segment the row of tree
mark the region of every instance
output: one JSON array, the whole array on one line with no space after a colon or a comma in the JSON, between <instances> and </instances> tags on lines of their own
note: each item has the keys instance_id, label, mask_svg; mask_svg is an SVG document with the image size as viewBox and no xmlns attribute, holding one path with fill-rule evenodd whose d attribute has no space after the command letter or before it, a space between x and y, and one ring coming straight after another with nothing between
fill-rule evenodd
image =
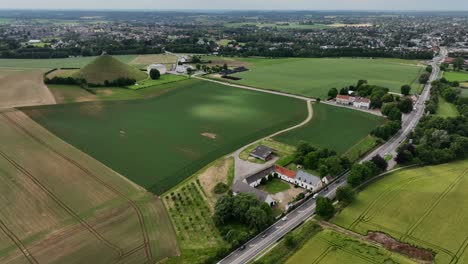
<instances>
[{"instance_id":1,"label":"row of tree","mask_svg":"<svg viewBox=\"0 0 468 264\"><path fill-rule=\"evenodd\" d=\"M76 85L94 87L125 87L130 85L134 85L136 82L136 80L131 78L122 77L111 81L105 80L103 84L100 84L88 83L86 79L81 78L65 77L56 76L52 78L45 77L44 82L47 84L53 84L72 85Z\"/></svg>"}]
</instances>

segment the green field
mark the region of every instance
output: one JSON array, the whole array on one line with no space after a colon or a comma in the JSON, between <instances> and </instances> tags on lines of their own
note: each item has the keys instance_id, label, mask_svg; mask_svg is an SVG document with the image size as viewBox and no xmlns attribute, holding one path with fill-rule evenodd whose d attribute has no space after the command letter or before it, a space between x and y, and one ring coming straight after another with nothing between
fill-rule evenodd
<instances>
[{"instance_id":1,"label":"green field","mask_svg":"<svg viewBox=\"0 0 468 264\"><path fill-rule=\"evenodd\" d=\"M447 102L444 98L440 97L439 96L439 101L436 115L439 116L446 118L449 117L455 117L459 115L457 108L454 104Z\"/></svg>"},{"instance_id":2,"label":"green field","mask_svg":"<svg viewBox=\"0 0 468 264\"><path fill-rule=\"evenodd\" d=\"M399 171L387 176L368 187L358 195L356 201L341 212L333 222L339 225L365 235L369 231L382 231L401 241L424 248L431 249L436 252L436 263L468 263L467 243L468 239L468 228L465 224L468 220L468 209L466 205L468 201L468 160L447 164L407 169Z\"/></svg>"},{"instance_id":3,"label":"green field","mask_svg":"<svg viewBox=\"0 0 468 264\"><path fill-rule=\"evenodd\" d=\"M362 156L374 148L379 144L377 138L373 136L369 135L362 140L358 142L355 146L351 147L344 155L349 158L349 160L353 162L356 161Z\"/></svg>"},{"instance_id":4,"label":"green field","mask_svg":"<svg viewBox=\"0 0 468 264\"><path fill-rule=\"evenodd\" d=\"M465 88L461 89L461 95L460 93L461 97L468 97L468 88Z\"/></svg>"},{"instance_id":5,"label":"green field","mask_svg":"<svg viewBox=\"0 0 468 264\"><path fill-rule=\"evenodd\" d=\"M288 93L297 94L325 99L330 88L340 88L351 85L355 85L359 79L363 79L368 80L370 84L378 85L389 88L393 92L400 93L400 87L405 84L411 84L413 87L413 91L417 91L419 86L417 79L424 68L417 65L415 61L388 59L318 58L307 59L299 58L292 58L288 59L242 59L241 61L245 62L250 71L240 73L233 75L243 79L235 82L242 84L255 87L280 91Z\"/></svg>"},{"instance_id":6,"label":"green field","mask_svg":"<svg viewBox=\"0 0 468 264\"><path fill-rule=\"evenodd\" d=\"M351 263L355 264L376 263L415 263L407 258L378 247L374 246L329 229L325 229L314 236L304 244L300 250L295 253L286 262L286 264L307 263L312 263L316 264L321 263L332 264Z\"/></svg>"},{"instance_id":7,"label":"green field","mask_svg":"<svg viewBox=\"0 0 468 264\"><path fill-rule=\"evenodd\" d=\"M179 75L165 74L167 75L163 75L157 80L153 80L149 78L143 80L138 82L134 85L128 87L129 89L136 90L143 89L159 85L175 82L187 79L187 77Z\"/></svg>"},{"instance_id":8,"label":"green field","mask_svg":"<svg viewBox=\"0 0 468 264\"><path fill-rule=\"evenodd\" d=\"M329 28L332 26L322 24L304 25L297 23L291 22L293 23L270 23L250 22L241 22L237 23L228 23L224 24L225 27L232 28L251 27L255 26L261 28L268 27L284 29L322 29Z\"/></svg>"},{"instance_id":9,"label":"green field","mask_svg":"<svg viewBox=\"0 0 468 264\"><path fill-rule=\"evenodd\" d=\"M74 58L52 59L0 59L0 67L11 68L39 68L43 69L64 68L80 68L93 61L97 57L76 57ZM128 63L133 60L138 56L136 55L116 55L118 56L113 56L123 62Z\"/></svg>"},{"instance_id":10,"label":"green field","mask_svg":"<svg viewBox=\"0 0 468 264\"><path fill-rule=\"evenodd\" d=\"M444 77L449 81L453 81L466 82L468 81L468 72L458 72L450 71L444 73Z\"/></svg>"},{"instance_id":11,"label":"green field","mask_svg":"<svg viewBox=\"0 0 468 264\"><path fill-rule=\"evenodd\" d=\"M306 141L315 146L327 148L334 150L341 154L345 153L349 149L365 138L373 128L384 122L384 118L358 111L350 109L333 106L321 103L317 103L313 105L313 119L305 126L275 137L275 140L296 146L302 141Z\"/></svg>"},{"instance_id":12,"label":"green field","mask_svg":"<svg viewBox=\"0 0 468 264\"><path fill-rule=\"evenodd\" d=\"M287 190L291 188L289 184L279 179L275 178L274 178L261 187L263 189L267 192L271 194L274 194L282 192Z\"/></svg>"},{"instance_id":13,"label":"green field","mask_svg":"<svg viewBox=\"0 0 468 264\"><path fill-rule=\"evenodd\" d=\"M176 88L158 97L146 100L109 101L27 108L23 110L32 118L63 139L156 194L160 194L169 189L212 161L248 143L272 133L299 123L307 117L306 104L300 100L228 87L223 85L194 80L188 80L160 86L158 88L171 87Z\"/></svg>"}]
</instances>

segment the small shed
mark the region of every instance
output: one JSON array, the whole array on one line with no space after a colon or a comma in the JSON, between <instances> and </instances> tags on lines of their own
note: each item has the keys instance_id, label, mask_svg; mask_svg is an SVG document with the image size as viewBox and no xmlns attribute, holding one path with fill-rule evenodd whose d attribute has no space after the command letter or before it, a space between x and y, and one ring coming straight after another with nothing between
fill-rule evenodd
<instances>
[{"instance_id":1,"label":"small shed","mask_svg":"<svg viewBox=\"0 0 468 264\"><path fill-rule=\"evenodd\" d=\"M275 151L274 149L268 147L263 145L258 145L250 154L250 156L257 158L261 160L266 161L270 160Z\"/></svg>"},{"instance_id":2,"label":"small shed","mask_svg":"<svg viewBox=\"0 0 468 264\"><path fill-rule=\"evenodd\" d=\"M163 75L167 73L167 69L165 65L161 64L152 64L147 67L147 73L150 74L150 72L152 69L156 69L161 73L159 74Z\"/></svg>"}]
</instances>

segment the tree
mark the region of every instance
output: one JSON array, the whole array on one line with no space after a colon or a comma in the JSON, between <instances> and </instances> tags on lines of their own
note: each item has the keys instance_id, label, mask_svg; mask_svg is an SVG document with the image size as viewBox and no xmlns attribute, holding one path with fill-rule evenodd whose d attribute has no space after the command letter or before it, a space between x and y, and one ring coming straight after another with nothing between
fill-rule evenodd
<instances>
[{"instance_id":1,"label":"tree","mask_svg":"<svg viewBox=\"0 0 468 264\"><path fill-rule=\"evenodd\" d=\"M316 204L316 213L321 217L325 219L330 219L335 213L335 209L330 199L325 197L318 197Z\"/></svg>"},{"instance_id":2,"label":"tree","mask_svg":"<svg viewBox=\"0 0 468 264\"><path fill-rule=\"evenodd\" d=\"M225 63L224 62L223 68L226 72L228 69L228 65Z\"/></svg>"},{"instance_id":3,"label":"tree","mask_svg":"<svg viewBox=\"0 0 468 264\"><path fill-rule=\"evenodd\" d=\"M187 73L189 76L189 78L192 74L193 76L194 70L193 69L189 67L188 69L187 67Z\"/></svg>"},{"instance_id":4,"label":"tree","mask_svg":"<svg viewBox=\"0 0 468 264\"><path fill-rule=\"evenodd\" d=\"M341 159L338 156L334 155L336 156L331 156L325 159L322 159L320 163L327 168L327 173L323 174L321 174L321 176L325 176L328 174L333 175L331 176L336 176L344 170L341 163Z\"/></svg>"},{"instance_id":5,"label":"tree","mask_svg":"<svg viewBox=\"0 0 468 264\"><path fill-rule=\"evenodd\" d=\"M409 85L403 85L401 88L401 94L403 94L405 96L409 95L411 90L411 86Z\"/></svg>"},{"instance_id":6,"label":"tree","mask_svg":"<svg viewBox=\"0 0 468 264\"><path fill-rule=\"evenodd\" d=\"M218 182L214 188L213 187L213 192L217 194L222 194L227 192L229 188L225 183L219 182L219 184Z\"/></svg>"},{"instance_id":7,"label":"tree","mask_svg":"<svg viewBox=\"0 0 468 264\"><path fill-rule=\"evenodd\" d=\"M434 68L430 65L428 65L425 70L427 71L425 72L432 73L433 69Z\"/></svg>"},{"instance_id":8,"label":"tree","mask_svg":"<svg viewBox=\"0 0 468 264\"><path fill-rule=\"evenodd\" d=\"M389 103L394 101L394 98L392 94L386 94L381 98L383 99L381 99L383 103Z\"/></svg>"},{"instance_id":9,"label":"tree","mask_svg":"<svg viewBox=\"0 0 468 264\"><path fill-rule=\"evenodd\" d=\"M336 98L338 94L338 90L335 88L331 88L328 93L328 96L329 100L332 99Z\"/></svg>"},{"instance_id":10,"label":"tree","mask_svg":"<svg viewBox=\"0 0 468 264\"><path fill-rule=\"evenodd\" d=\"M413 109L413 101L409 98L404 98L399 102L398 107L402 113L410 113Z\"/></svg>"},{"instance_id":11,"label":"tree","mask_svg":"<svg viewBox=\"0 0 468 264\"><path fill-rule=\"evenodd\" d=\"M419 82L422 84L426 84L429 80L430 78L430 74L426 72L426 73L421 74L419 78Z\"/></svg>"},{"instance_id":12,"label":"tree","mask_svg":"<svg viewBox=\"0 0 468 264\"><path fill-rule=\"evenodd\" d=\"M376 166L380 168L381 171L386 171L388 167L388 164L386 160L379 155L375 155L371 160Z\"/></svg>"},{"instance_id":13,"label":"tree","mask_svg":"<svg viewBox=\"0 0 468 264\"><path fill-rule=\"evenodd\" d=\"M269 222L269 220L268 216L264 210L257 206L248 209L245 216L248 224L250 228L253 228L257 230L261 230L268 226Z\"/></svg>"},{"instance_id":14,"label":"tree","mask_svg":"<svg viewBox=\"0 0 468 264\"><path fill-rule=\"evenodd\" d=\"M160 79L161 75L159 70L155 69L151 69L150 72L150 77L152 80L156 80Z\"/></svg>"},{"instance_id":15,"label":"tree","mask_svg":"<svg viewBox=\"0 0 468 264\"><path fill-rule=\"evenodd\" d=\"M463 69L464 61L464 59L460 57L456 58L455 58L453 62L453 66L455 70L459 71Z\"/></svg>"},{"instance_id":16,"label":"tree","mask_svg":"<svg viewBox=\"0 0 468 264\"><path fill-rule=\"evenodd\" d=\"M358 80L357 84L357 88L358 88L363 85L367 85L368 83L368 81L366 80Z\"/></svg>"},{"instance_id":17,"label":"tree","mask_svg":"<svg viewBox=\"0 0 468 264\"><path fill-rule=\"evenodd\" d=\"M215 212L213 217L214 221L217 225L222 225L227 223L231 220L232 216L232 212L234 199L232 196L226 195L222 195L218 200L215 206Z\"/></svg>"},{"instance_id":18,"label":"tree","mask_svg":"<svg viewBox=\"0 0 468 264\"><path fill-rule=\"evenodd\" d=\"M336 199L341 202L345 204L349 204L353 202L355 199L356 193L352 187L348 186L342 186L344 187L339 187L336 192Z\"/></svg>"},{"instance_id":19,"label":"tree","mask_svg":"<svg viewBox=\"0 0 468 264\"><path fill-rule=\"evenodd\" d=\"M287 234L289 235L286 235L285 239L285 243L286 247L290 248L288 249L293 249L297 246L297 242L295 238L292 234Z\"/></svg>"},{"instance_id":20,"label":"tree","mask_svg":"<svg viewBox=\"0 0 468 264\"><path fill-rule=\"evenodd\" d=\"M446 71L449 67L449 64L445 62L443 62L440 67L440 68L442 71Z\"/></svg>"},{"instance_id":21,"label":"tree","mask_svg":"<svg viewBox=\"0 0 468 264\"><path fill-rule=\"evenodd\" d=\"M401 110L396 107L391 109L387 116L389 120L396 121L401 121L402 119L402 115Z\"/></svg>"}]
</instances>

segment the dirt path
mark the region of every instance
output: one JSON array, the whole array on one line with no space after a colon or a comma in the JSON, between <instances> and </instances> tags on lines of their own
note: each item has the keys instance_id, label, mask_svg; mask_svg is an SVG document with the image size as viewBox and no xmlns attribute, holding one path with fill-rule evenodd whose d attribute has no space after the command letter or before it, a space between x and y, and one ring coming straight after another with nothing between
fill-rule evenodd
<instances>
[{"instance_id":1,"label":"dirt path","mask_svg":"<svg viewBox=\"0 0 468 264\"><path fill-rule=\"evenodd\" d=\"M57 104L54 97L48 88L43 82L43 70L1 70L0 83L0 109L13 108L13 107L28 106L50 104Z\"/></svg>"},{"instance_id":2,"label":"dirt path","mask_svg":"<svg viewBox=\"0 0 468 264\"><path fill-rule=\"evenodd\" d=\"M265 139L272 138L283 133L290 131L303 126L310 122L312 120L313 116L312 100L308 99L306 102L307 106L308 115L306 119L301 123L292 127L287 128L283 130L277 132L268 136L257 140L241 148L234 152L231 156L233 156L235 160L235 173L234 182L241 180L248 175L265 169L271 166L275 163L277 159L274 159L264 164L258 164L247 161L242 160L239 156L244 150L252 145Z\"/></svg>"}]
</instances>

